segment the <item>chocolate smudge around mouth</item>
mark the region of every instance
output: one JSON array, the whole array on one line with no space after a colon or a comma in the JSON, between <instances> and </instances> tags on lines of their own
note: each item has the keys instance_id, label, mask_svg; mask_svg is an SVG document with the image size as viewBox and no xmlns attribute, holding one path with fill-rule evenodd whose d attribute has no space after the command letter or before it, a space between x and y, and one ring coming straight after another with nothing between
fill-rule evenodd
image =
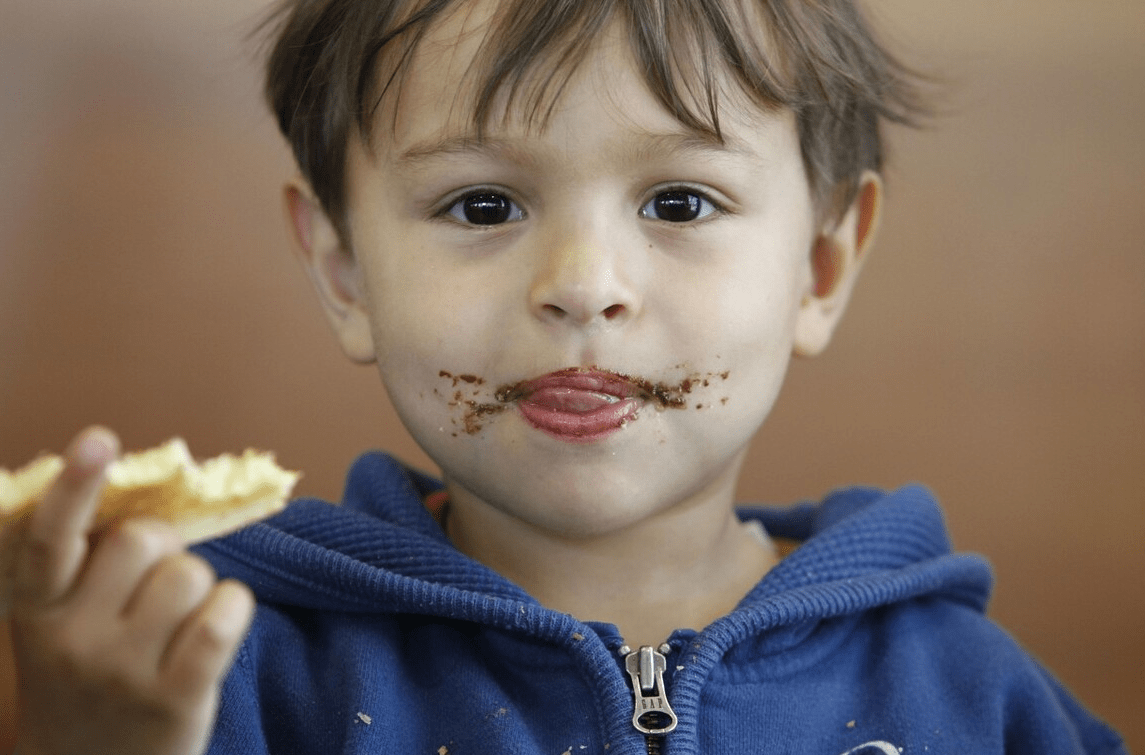
<instances>
[{"instance_id":1,"label":"chocolate smudge around mouth","mask_svg":"<svg viewBox=\"0 0 1145 755\"><path fill-rule=\"evenodd\" d=\"M464 429L467 434L473 435L479 432L483 428L480 419L502 413L508 408L508 404L499 404L479 403L472 401L467 401L466 404L468 408L463 417Z\"/></svg>"},{"instance_id":2,"label":"chocolate smudge around mouth","mask_svg":"<svg viewBox=\"0 0 1145 755\"><path fill-rule=\"evenodd\" d=\"M451 380L453 387L457 387L461 382L480 386L486 382L483 378L470 374L455 375L445 370L439 370L439 377Z\"/></svg>"},{"instance_id":3,"label":"chocolate smudge around mouth","mask_svg":"<svg viewBox=\"0 0 1145 755\"><path fill-rule=\"evenodd\" d=\"M697 388L708 388L716 380L727 381L731 371L700 373L694 373L676 382L659 381L654 382L645 378L590 367L585 370L606 372L625 381L634 387L636 396L640 396L663 409L685 409L688 405L688 396ZM461 391L455 391L449 406L464 407L460 423L455 420L453 424L460 426L466 434L476 435L483 429L485 420L509 409L512 403L523 397L531 380L524 380L500 386L493 394L495 403L464 399ZM486 384L486 379L470 374L455 375L445 370L440 370L439 377L450 380L454 389L463 382L474 387ZM711 406L711 402L695 404L695 409L701 409ZM719 402L724 406L729 401L726 397Z\"/></svg>"}]
</instances>

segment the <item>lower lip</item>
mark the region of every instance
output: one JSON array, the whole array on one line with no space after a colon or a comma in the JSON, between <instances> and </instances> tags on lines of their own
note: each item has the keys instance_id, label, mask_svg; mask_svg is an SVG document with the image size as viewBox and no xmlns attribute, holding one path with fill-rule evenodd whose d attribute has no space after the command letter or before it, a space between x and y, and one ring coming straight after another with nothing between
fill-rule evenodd
<instances>
[{"instance_id":1,"label":"lower lip","mask_svg":"<svg viewBox=\"0 0 1145 755\"><path fill-rule=\"evenodd\" d=\"M544 388L533 393L519 402L518 409L525 420L536 429L562 441L576 443L588 443L604 439L623 429L628 422L636 418L640 403L636 398L626 398L620 399L592 391L569 388Z\"/></svg>"}]
</instances>

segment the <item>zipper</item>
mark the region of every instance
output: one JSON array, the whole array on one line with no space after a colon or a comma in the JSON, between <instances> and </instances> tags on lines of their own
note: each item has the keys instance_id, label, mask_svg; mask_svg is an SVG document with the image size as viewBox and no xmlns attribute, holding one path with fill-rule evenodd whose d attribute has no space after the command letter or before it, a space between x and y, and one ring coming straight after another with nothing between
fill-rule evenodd
<instances>
[{"instance_id":1,"label":"zipper","mask_svg":"<svg viewBox=\"0 0 1145 755\"><path fill-rule=\"evenodd\" d=\"M668 701L663 676L667 666L666 654L671 652L671 646L666 643L656 649L650 646L643 646L634 652L627 645L620 647L618 653L624 657L625 669L629 675L634 696L634 710L632 721L634 728L645 736L647 752L651 755L659 755L665 737L676 728L678 720Z\"/></svg>"}]
</instances>

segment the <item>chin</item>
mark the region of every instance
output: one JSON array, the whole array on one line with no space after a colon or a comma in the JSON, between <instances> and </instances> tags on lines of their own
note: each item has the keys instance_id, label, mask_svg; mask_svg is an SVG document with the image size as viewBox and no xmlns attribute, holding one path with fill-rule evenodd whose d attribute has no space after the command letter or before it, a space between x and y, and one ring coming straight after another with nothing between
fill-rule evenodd
<instances>
[{"instance_id":1,"label":"chin","mask_svg":"<svg viewBox=\"0 0 1145 755\"><path fill-rule=\"evenodd\" d=\"M738 463L725 464L714 474L699 464L670 464L644 456L645 463L625 462L619 459L577 458L578 454L566 453L550 463L511 463L504 473L496 473L488 463L462 470L448 478L452 489L460 488L500 514L527 526L567 539L581 539L614 536L649 520L681 511L692 503L715 498L721 507L730 507L734 485L725 484L738 471Z\"/></svg>"}]
</instances>

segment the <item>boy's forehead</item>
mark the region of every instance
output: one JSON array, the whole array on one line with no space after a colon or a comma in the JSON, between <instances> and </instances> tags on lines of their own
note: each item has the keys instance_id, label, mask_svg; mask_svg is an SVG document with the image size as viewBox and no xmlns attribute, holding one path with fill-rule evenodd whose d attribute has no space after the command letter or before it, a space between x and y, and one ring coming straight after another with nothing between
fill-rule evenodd
<instances>
[{"instance_id":1,"label":"boy's forehead","mask_svg":"<svg viewBox=\"0 0 1145 755\"><path fill-rule=\"evenodd\" d=\"M642 67L622 17L611 18L593 40L582 60L568 70L554 70L568 51L559 47L536 54L526 76L514 83L491 87L490 61L502 52L497 36L503 14L515 4L506 0L480 0L454 5L431 23L408 57L391 55L379 57L376 80L391 83L380 97L366 142L407 163L463 151L509 151L517 137L545 132L550 115L575 106L566 86L573 78L588 77L596 97L608 102L621 116L631 104L616 95L619 79L635 80L651 102L656 99L641 72ZM728 129L695 129L656 102L661 115L659 127L644 134L643 149L670 149L676 152L735 151L743 147ZM725 71L716 70L713 79L718 92L720 122L727 123L790 117L789 111L750 99ZM543 109L530 110L528 100L556 81ZM706 108L709 92L691 91L696 109ZM475 115L482 97L489 99L484 121Z\"/></svg>"}]
</instances>

